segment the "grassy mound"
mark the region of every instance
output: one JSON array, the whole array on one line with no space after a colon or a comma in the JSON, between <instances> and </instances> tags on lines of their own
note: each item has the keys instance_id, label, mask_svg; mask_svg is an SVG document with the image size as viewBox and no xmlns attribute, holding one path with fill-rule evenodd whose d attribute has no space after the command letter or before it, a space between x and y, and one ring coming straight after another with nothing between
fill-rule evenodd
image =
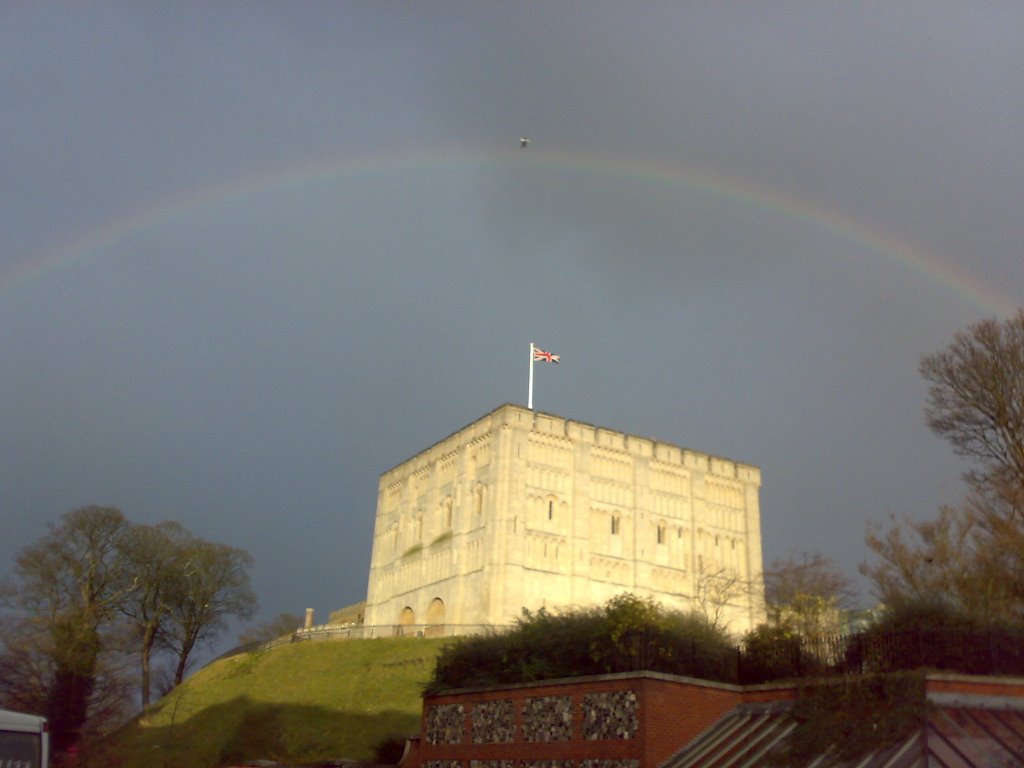
<instances>
[{"instance_id":1,"label":"grassy mound","mask_svg":"<svg viewBox=\"0 0 1024 768\"><path fill-rule=\"evenodd\" d=\"M198 768L230 765L261 758L297 765L335 759L372 760L375 747L392 734L411 735L418 731L422 688L431 675L437 657L447 639L392 638L299 643L221 660L208 666L86 755L87 765L114 768Z\"/></svg>"}]
</instances>

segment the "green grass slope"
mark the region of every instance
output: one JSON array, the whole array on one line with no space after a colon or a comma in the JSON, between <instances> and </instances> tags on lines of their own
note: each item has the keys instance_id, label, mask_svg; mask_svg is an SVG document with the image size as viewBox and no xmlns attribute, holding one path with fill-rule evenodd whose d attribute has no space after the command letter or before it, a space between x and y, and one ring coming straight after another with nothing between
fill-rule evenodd
<instances>
[{"instance_id":1,"label":"green grass slope","mask_svg":"<svg viewBox=\"0 0 1024 768\"><path fill-rule=\"evenodd\" d=\"M112 736L87 757L87 765L115 768L210 768L258 759L268 759L295 765L335 759L371 760L376 746L391 734L410 735L418 732L422 690L446 639L391 638L297 643L221 660L208 666Z\"/></svg>"}]
</instances>

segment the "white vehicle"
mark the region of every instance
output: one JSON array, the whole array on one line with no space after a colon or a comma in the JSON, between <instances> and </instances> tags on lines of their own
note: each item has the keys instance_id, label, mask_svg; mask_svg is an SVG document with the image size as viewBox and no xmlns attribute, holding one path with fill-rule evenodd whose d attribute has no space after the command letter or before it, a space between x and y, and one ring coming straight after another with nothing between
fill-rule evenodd
<instances>
[{"instance_id":1,"label":"white vehicle","mask_svg":"<svg viewBox=\"0 0 1024 768\"><path fill-rule=\"evenodd\" d=\"M5 710L0 710L0 768L49 768L49 736L46 718Z\"/></svg>"}]
</instances>

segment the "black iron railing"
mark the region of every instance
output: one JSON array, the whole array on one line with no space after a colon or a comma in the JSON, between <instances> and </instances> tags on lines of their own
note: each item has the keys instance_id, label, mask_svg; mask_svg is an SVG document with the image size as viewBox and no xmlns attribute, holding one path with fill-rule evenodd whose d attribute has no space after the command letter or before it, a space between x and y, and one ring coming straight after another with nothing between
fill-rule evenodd
<instances>
[{"instance_id":1,"label":"black iron railing","mask_svg":"<svg viewBox=\"0 0 1024 768\"><path fill-rule=\"evenodd\" d=\"M737 656L737 680L746 684L798 677L882 673L923 668L970 674L999 675L1024 675L1024 635L1000 631L976 632L942 631L922 629L898 633L864 633L808 639L796 638L739 649Z\"/></svg>"}]
</instances>

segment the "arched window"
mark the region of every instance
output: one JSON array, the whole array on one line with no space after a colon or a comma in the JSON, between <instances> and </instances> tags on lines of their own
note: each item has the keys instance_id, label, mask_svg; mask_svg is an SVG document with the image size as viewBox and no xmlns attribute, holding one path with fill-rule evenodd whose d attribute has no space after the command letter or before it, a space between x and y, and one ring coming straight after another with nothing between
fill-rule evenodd
<instances>
[{"instance_id":1,"label":"arched window","mask_svg":"<svg viewBox=\"0 0 1024 768\"><path fill-rule=\"evenodd\" d=\"M554 500L550 499L548 501L548 507L547 512L548 520L553 520L554 504Z\"/></svg>"},{"instance_id":2,"label":"arched window","mask_svg":"<svg viewBox=\"0 0 1024 768\"><path fill-rule=\"evenodd\" d=\"M482 484L478 484L474 490L474 511L476 515L482 515L484 496L484 487Z\"/></svg>"},{"instance_id":3,"label":"arched window","mask_svg":"<svg viewBox=\"0 0 1024 768\"><path fill-rule=\"evenodd\" d=\"M451 528L453 520L453 501L449 496L443 503L443 522L445 528Z\"/></svg>"},{"instance_id":4,"label":"arched window","mask_svg":"<svg viewBox=\"0 0 1024 768\"><path fill-rule=\"evenodd\" d=\"M611 515L611 534L615 536L620 535L620 516L616 513Z\"/></svg>"},{"instance_id":5,"label":"arched window","mask_svg":"<svg viewBox=\"0 0 1024 768\"><path fill-rule=\"evenodd\" d=\"M656 533L657 545L665 544L666 540L666 526L664 522L659 522L656 529Z\"/></svg>"}]
</instances>

